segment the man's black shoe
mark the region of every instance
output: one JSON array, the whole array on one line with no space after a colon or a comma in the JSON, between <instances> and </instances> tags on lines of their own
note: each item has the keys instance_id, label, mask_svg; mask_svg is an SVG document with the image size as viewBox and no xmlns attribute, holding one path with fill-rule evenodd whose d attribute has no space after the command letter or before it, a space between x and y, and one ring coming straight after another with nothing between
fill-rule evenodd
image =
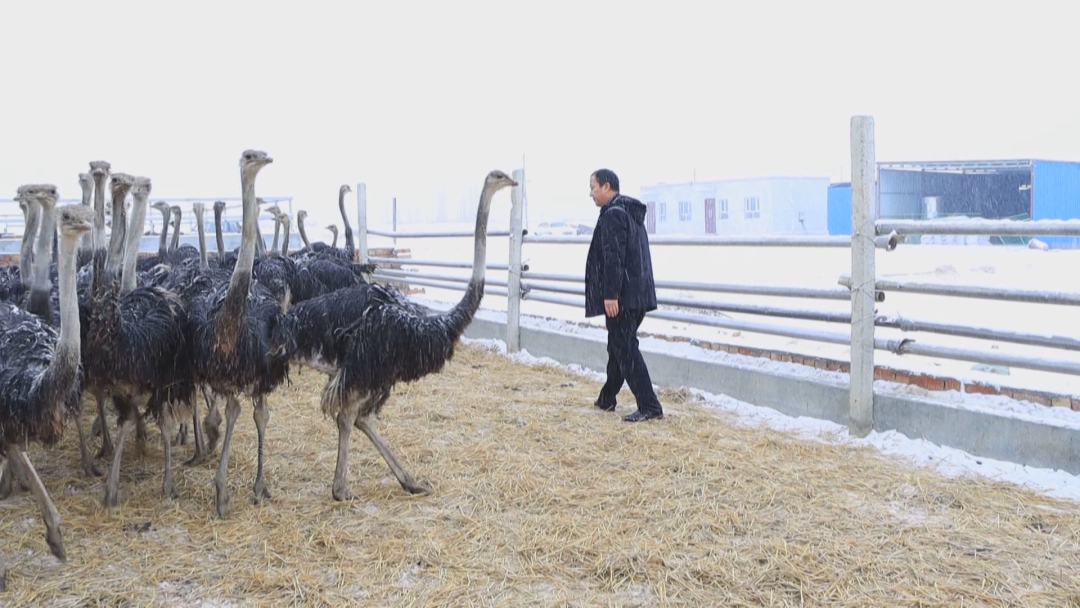
<instances>
[{"instance_id":1,"label":"man's black shoe","mask_svg":"<svg viewBox=\"0 0 1080 608\"><path fill-rule=\"evenodd\" d=\"M628 422L636 422L654 419L663 419L663 413L644 413L638 410L625 416L623 419Z\"/></svg>"},{"instance_id":2,"label":"man's black shoe","mask_svg":"<svg viewBox=\"0 0 1080 608\"><path fill-rule=\"evenodd\" d=\"M601 410L606 411L614 411L616 408L616 404L612 403L613 404L604 404L599 401L594 402L594 406Z\"/></svg>"}]
</instances>

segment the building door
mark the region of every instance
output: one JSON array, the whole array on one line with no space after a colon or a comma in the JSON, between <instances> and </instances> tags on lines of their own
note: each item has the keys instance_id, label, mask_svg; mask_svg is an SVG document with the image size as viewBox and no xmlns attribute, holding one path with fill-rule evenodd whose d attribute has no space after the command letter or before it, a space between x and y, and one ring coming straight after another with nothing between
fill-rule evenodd
<instances>
[{"instance_id":1,"label":"building door","mask_svg":"<svg viewBox=\"0 0 1080 608\"><path fill-rule=\"evenodd\" d=\"M705 232L708 234L716 234L716 218L715 199L711 198L706 198L704 202L705 222Z\"/></svg>"},{"instance_id":2,"label":"building door","mask_svg":"<svg viewBox=\"0 0 1080 608\"><path fill-rule=\"evenodd\" d=\"M646 202L647 210L647 214L646 221L647 233L651 234L655 234L656 228L656 207L655 202Z\"/></svg>"}]
</instances>

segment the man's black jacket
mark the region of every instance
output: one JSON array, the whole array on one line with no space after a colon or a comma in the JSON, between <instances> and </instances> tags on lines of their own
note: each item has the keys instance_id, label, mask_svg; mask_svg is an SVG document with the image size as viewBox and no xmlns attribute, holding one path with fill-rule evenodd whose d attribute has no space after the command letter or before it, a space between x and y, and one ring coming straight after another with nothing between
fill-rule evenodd
<instances>
[{"instance_id":1,"label":"man's black jacket","mask_svg":"<svg viewBox=\"0 0 1080 608\"><path fill-rule=\"evenodd\" d=\"M586 318L605 314L604 299L618 299L619 309L656 310L657 304L647 230L645 226L646 206L635 198L617 194L610 202L601 208L586 260L585 284Z\"/></svg>"}]
</instances>

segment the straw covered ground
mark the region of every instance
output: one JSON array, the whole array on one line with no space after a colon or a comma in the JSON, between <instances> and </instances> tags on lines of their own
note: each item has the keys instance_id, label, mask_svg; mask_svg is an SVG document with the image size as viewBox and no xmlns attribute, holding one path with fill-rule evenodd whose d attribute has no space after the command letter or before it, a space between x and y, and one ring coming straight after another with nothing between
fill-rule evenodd
<instances>
[{"instance_id":1,"label":"straw covered ground","mask_svg":"<svg viewBox=\"0 0 1080 608\"><path fill-rule=\"evenodd\" d=\"M686 391L663 391L669 417L633 426L590 406L599 385L558 367L527 367L479 346L465 345L442 374L399 388L383 413L380 429L408 470L435 487L431 496L407 497L364 435L354 432L351 456L352 503L337 503L330 496L336 446L336 426L318 411L320 376L306 370L272 398L267 475L273 498L259 507L250 502L256 454L251 414L241 416L231 458L232 515L224 521L213 517L213 462L193 469L178 466L179 501L162 500L160 448L154 430L144 452L131 449L122 478L121 508L109 515L100 506L104 481L79 477L76 434L71 431L54 453L30 453L62 513L69 562L61 564L48 554L38 513L28 492L0 504L0 557L8 569L8 591L0 596L0 605L236 605L513 606L677 605L694 606L1080 606L1080 507L997 482L950 478L874 452L737 424L732 416L704 406ZM632 396L623 391L620 414L632 407ZM173 452L178 463L191 454L186 446Z\"/></svg>"}]
</instances>

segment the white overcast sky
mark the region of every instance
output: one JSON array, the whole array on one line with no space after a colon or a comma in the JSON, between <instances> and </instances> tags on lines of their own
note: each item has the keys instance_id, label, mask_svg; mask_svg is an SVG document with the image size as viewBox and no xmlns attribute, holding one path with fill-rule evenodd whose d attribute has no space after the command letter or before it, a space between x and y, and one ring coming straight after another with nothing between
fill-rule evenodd
<instances>
[{"instance_id":1,"label":"white overcast sky","mask_svg":"<svg viewBox=\"0 0 1080 608\"><path fill-rule=\"evenodd\" d=\"M849 119L855 113L875 116L878 160L1025 158L1080 160L1080 44L1072 2L904 1L670 2L361 2L135 1L55 2L5 2L0 10L0 73L5 89L0 107L0 197L9 198L21 182L56 182L63 196L78 197L77 175L93 159L109 160L115 170L153 178L153 197L239 196L238 156L244 148L266 149L276 160L258 178L259 195L292 195L319 222L335 221L336 192L341 183L366 182L370 206L386 208L392 195L412 210L473 197L490 168L512 171L526 161L531 219L596 215L587 194L588 174L602 165L617 170L626 193L636 196L642 184L768 175L810 175L849 179Z\"/></svg>"}]
</instances>

